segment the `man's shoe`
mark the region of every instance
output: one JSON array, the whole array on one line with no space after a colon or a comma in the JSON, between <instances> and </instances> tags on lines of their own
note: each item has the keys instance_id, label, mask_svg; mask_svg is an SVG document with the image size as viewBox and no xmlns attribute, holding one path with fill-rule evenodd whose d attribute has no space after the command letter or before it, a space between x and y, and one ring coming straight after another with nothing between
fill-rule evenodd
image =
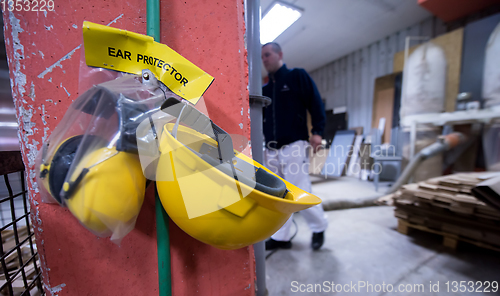
<instances>
[{"instance_id":1,"label":"man's shoe","mask_svg":"<svg viewBox=\"0 0 500 296\"><path fill-rule=\"evenodd\" d=\"M276 241L271 238L265 242L265 249L268 250L272 250L280 248L283 249L289 249L293 246L292 245L291 241Z\"/></svg>"},{"instance_id":2,"label":"man's shoe","mask_svg":"<svg viewBox=\"0 0 500 296\"><path fill-rule=\"evenodd\" d=\"M312 245L313 250L318 250L320 249L324 242L324 232L320 232L318 233L313 233L311 247Z\"/></svg>"}]
</instances>

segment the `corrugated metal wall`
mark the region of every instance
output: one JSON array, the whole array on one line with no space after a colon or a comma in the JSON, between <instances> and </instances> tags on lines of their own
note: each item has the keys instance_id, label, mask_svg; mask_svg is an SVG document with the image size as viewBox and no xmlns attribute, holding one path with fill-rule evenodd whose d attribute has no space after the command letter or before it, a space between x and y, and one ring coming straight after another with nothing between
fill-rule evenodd
<instances>
[{"instance_id":1,"label":"corrugated metal wall","mask_svg":"<svg viewBox=\"0 0 500 296\"><path fill-rule=\"evenodd\" d=\"M375 78L393 73L393 54L404 50L406 36L429 36L433 38L447 32L446 26L439 19L432 17L410 27L404 30L399 31L385 38L358 50L315 70L310 73L317 85L321 95L326 101L326 110L346 106L349 120L349 127L364 126L365 133L371 129L372 111L372 106ZM412 41L411 46L418 44L420 42Z\"/></svg>"}]
</instances>

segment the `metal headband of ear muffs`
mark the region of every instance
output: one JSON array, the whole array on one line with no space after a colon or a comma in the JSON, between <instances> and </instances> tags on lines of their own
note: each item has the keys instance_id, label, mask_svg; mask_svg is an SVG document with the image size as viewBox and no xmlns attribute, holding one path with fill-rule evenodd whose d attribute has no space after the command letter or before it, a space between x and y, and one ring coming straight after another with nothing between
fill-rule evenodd
<instances>
[{"instance_id":1,"label":"metal headband of ear muffs","mask_svg":"<svg viewBox=\"0 0 500 296\"><path fill-rule=\"evenodd\" d=\"M180 101L172 97L167 99L161 106L161 110L179 119L179 121L187 125L193 129L203 134L205 134L216 140L218 144L218 151L220 162L229 162L234 158L234 154L232 140L229 134L215 124L212 120L189 104L190 103Z\"/></svg>"}]
</instances>

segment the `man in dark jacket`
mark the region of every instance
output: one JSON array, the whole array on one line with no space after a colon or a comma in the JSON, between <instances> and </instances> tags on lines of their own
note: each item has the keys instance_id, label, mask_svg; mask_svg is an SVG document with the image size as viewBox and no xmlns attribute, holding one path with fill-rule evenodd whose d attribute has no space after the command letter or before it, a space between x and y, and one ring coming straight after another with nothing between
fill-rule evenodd
<instances>
[{"instance_id":1,"label":"man in dark jacket","mask_svg":"<svg viewBox=\"0 0 500 296\"><path fill-rule=\"evenodd\" d=\"M308 154L311 147L315 152L321 144L326 117L322 100L314 82L304 69L288 69L283 63L283 53L278 43L268 43L262 46L262 59L265 67L269 74L269 82L263 86L263 95L272 98L272 103L264 109L264 133L266 144L265 155L265 165L276 174L302 189L311 192L311 183L309 177L309 163ZM317 250L322 246L324 239L324 232L327 227L328 223L321 204L311 208L301 211L313 233L312 240L312 249ZM266 243L266 250L280 248L291 248L291 242L290 227L292 223L291 217L281 229L272 236ZM307 110L311 114L312 124L312 136L310 139L307 124Z\"/></svg>"}]
</instances>

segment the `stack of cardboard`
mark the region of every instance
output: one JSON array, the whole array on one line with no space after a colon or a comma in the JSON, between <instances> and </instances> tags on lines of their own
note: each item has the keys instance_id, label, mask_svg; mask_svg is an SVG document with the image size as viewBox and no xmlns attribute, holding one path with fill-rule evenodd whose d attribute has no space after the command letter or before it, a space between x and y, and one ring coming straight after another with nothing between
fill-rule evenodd
<instances>
[{"instance_id":1,"label":"stack of cardboard","mask_svg":"<svg viewBox=\"0 0 500 296\"><path fill-rule=\"evenodd\" d=\"M431 179L415 184L406 185L394 195L394 203L396 207L395 214L399 221L398 231L406 233L410 227L442 235L445 240L445 244L455 248L458 241L466 241L487 248L500 250L500 211L478 200L471 193L473 187L486 180L498 176L498 173L460 173Z\"/></svg>"}]
</instances>

